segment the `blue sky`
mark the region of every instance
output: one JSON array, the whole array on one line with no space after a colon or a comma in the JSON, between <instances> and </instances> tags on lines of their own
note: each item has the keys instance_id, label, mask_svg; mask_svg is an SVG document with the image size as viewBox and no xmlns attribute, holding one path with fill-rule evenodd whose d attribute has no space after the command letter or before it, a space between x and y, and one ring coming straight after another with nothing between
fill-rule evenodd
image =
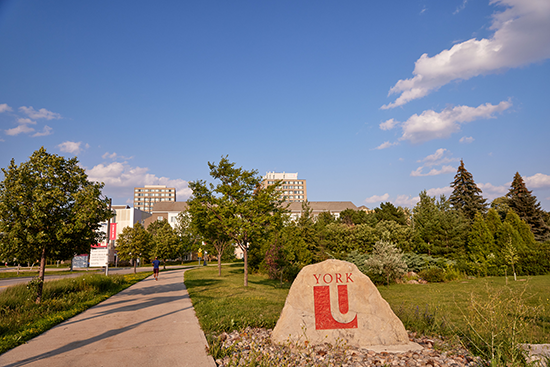
<instances>
[{"instance_id":1,"label":"blue sky","mask_svg":"<svg viewBox=\"0 0 550 367\"><path fill-rule=\"evenodd\" d=\"M12 157L19 165L42 145L51 153L77 157L92 179L106 182L104 192L118 204L130 203L134 185L165 184L177 186L179 202L191 195L186 182L209 178L207 163L226 155L239 166L260 171L296 172L307 181L309 201L347 201L374 208L384 201L412 207L423 189L432 195L451 194L450 185L461 158L488 200L505 194L517 170L546 210L550 210L550 60L550 4L547 0L349 1L25 1L0 1L0 167L7 167Z\"/></svg>"}]
</instances>

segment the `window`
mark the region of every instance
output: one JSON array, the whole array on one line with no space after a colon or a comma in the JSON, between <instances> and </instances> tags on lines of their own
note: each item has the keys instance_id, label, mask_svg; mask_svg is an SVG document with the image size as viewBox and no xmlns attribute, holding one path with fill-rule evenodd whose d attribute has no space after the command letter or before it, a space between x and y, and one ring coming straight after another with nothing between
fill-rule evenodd
<instances>
[{"instance_id":1,"label":"window","mask_svg":"<svg viewBox=\"0 0 550 367\"><path fill-rule=\"evenodd\" d=\"M162 221L164 218L162 216L158 216L157 219L158 221Z\"/></svg>"}]
</instances>

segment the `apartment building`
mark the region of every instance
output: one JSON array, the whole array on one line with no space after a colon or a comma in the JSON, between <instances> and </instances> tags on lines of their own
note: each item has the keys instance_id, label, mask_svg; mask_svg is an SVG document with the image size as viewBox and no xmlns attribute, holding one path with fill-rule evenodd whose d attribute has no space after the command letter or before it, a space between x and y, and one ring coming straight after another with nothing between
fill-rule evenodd
<instances>
[{"instance_id":1,"label":"apartment building","mask_svg":"<svg viewBox=\"0 0 550 367\"><path fill-rule=\"evenodd\" d=\"M267 172L262 181L263 186L266 187L280 181L281 183L278 189L285 201L292 202L303 202L307 200L307 192L306 179L298 179L298 173L287 173Z\"/></svg>"},{"instance_id":2,"label":"apartment building","mask_svg":"<svg viewBox=\"0 0 550 367\"><path fill-rule=\"evenodd\" d=\"M176 202L176 189L173 187L168 187L165 185L146 185L143 187L138 187L134 188L134 193L133 204L134 208L150 213L152 213L154 204L160 202Z\"/></svg>"}]
</instances>

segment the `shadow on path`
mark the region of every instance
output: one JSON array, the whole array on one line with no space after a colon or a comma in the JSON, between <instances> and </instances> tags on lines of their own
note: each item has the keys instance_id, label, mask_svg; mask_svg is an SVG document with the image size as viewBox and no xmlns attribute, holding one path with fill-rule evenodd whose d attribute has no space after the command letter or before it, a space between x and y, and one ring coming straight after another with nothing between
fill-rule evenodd
<instances>
[{"instance_id":1,"label":"shadow on path","mask_svg":"<svg viewBox=\"0 0 550 367\"><path fill-rule=\"evenodd\" d=\"M3 367L17 367L21 366L44 359L49 358L68 352L72 351L81 347L87 345L118 335L133 329L145 323L159 319L166 316L192 308L191 306L154 317L119 329L107 331L99 335L83 340L75 341L48 352L6 365Z\"/></svg>"}]
</instances>

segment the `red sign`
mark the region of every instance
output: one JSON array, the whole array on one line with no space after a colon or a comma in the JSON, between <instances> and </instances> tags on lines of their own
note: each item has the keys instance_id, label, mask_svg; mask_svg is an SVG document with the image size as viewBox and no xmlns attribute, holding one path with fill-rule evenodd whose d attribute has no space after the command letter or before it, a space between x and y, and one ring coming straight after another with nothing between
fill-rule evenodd
<instances>
[{"instance_id":1,"label":"red sign","mask_svg":"<svg viewBox=\"0 0 550 367\"><path fill-rule=\"evenodd\" d=\"M357 315L349 322L340 322L335 319L331 310L330 291L330 282L337 284L338 308L339 313L343 316L349 312L348 284L338 284L337 283L346 283L353 283L351 277L352 273L347 273L343 276L337 273L333 276L332 274L313 274L317 284L328 284L326 285L314 286L314 305L316 330L339 329L358 328ZM339 317L341 320L343 317Z\"/></svg>"},{"instance_id":2,"label":"red sign","mask_svg":"<svg viewBox=\"0 0 550 367\"><path fill-rule=\"evenodd\" d=\"M111 223L110 226L109 240L116 240L116 229L117 223Z\"/></svg>"}]
</instances>

